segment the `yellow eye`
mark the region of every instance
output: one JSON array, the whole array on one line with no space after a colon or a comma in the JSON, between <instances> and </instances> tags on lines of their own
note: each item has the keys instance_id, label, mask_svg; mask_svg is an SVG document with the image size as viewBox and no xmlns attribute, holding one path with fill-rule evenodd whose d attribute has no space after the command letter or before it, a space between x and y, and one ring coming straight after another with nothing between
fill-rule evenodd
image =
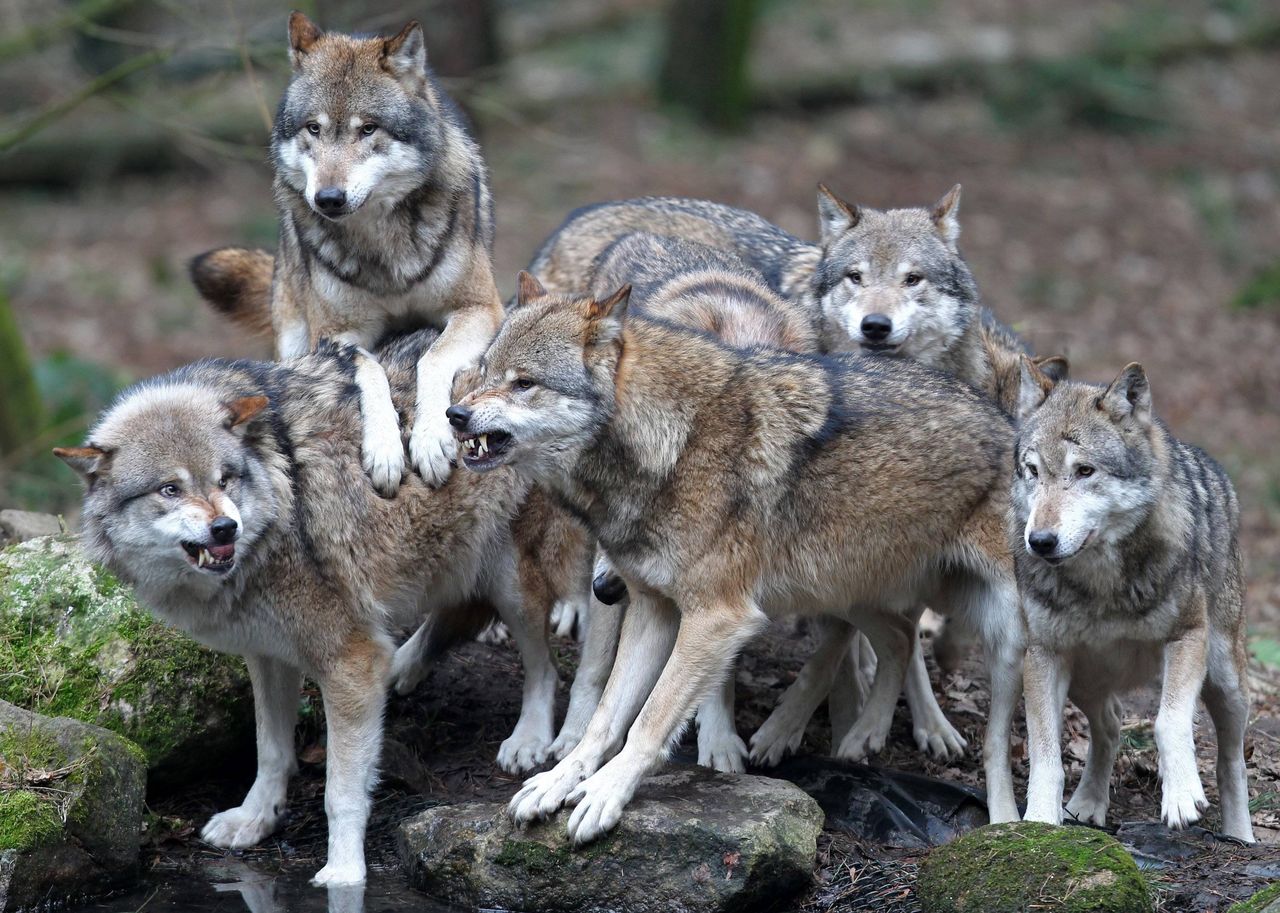
<instances>
[{"instance_id":1,"label":"yellow eye","mask_svg":"<svg viewBox=\"0 0 1280 913\"><path fill-rule=\"evenodd\" d=\"M535 386L535 382L527 378L519 378L512 382L513 389L520 391L526 391Z\"/></svg>"}]
</instances>

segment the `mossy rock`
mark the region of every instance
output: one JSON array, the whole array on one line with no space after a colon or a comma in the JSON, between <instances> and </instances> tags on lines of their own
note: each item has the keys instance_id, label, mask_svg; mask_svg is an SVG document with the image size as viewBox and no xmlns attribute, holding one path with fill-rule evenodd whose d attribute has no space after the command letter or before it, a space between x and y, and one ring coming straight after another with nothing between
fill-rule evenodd
<instances>
[{"instance_id":1,"label":"mossy rock","mask_svg":"<svg viewBox=\"0 0 1280 913\"><path fill-rule=\"evenodd\" d=\"M178 631L159 622L138 605L130 589L106 571L87 562L73 536L37 538L0 551L0 670L0 699L39 713L69 717L120 733L142 748L152 769L180 775L217 765L232 751L242 752L252 744L252 705L248 678L241 660L208 650Z\"/></svg>"},{"instance_id":2,"label":"mossy rock","mask_svg":"<svg viewBox=\"0 0 1280 913\"><path fill-rule=\"evenodd\" d=\"M136 876L146 784L146 759L141 749L122 737L101 728L65 718L48 718L0 701L0 912L50 903L59 903L121 887Z\"/></svg>"},{"instance_id":3,"label":"mossy rock","mask_svg":"<svg viewBox=\"0 0 1280 913\"><path fill-rule=\"evenodd\" d=\"M1248 899L1236 904L1229 908L1228 913L1280 913L1280 882L1276 882L1258 892Z\"/></svg>"},{"instance_id":4,"label":"mossy rock","mask_svg":"<svg viewBox=\"0 0 1280 913\"><path fill-rule=\"evenodd\" d=\"M1147 883L1122 845L1106 833L1083 827L1062 827L1032 822L984 826L930 853L920 868L916 892L925 913L1015 913L1053 911L1064 913L1148 913L1153 909Z\"/></svg>"}]
</instances>

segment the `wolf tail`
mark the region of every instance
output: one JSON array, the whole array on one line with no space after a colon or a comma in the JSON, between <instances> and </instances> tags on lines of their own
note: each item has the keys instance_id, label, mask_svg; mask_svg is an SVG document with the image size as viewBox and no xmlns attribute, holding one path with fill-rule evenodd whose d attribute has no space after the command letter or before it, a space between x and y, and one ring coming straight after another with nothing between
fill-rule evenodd
<instances>
[{"instance_id":1,"label":"wolf tail","mask_svg":"<svg viewBox=\"0 0 1280 913\"><path fill-rule=\"evenodd\" d=\"M216 311L255 333L271 335L273 331L271 316L272 279L274 267L274 255L266 250L231 247L225 247L203 253L192 260L189 267L190 276L198 292Z\"/></svg>"}]
</instances>

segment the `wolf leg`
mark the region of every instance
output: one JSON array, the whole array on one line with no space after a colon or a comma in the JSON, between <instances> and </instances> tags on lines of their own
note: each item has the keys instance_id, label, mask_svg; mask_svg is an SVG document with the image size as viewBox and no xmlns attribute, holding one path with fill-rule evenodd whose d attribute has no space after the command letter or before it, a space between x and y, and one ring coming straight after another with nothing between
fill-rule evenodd
<instances>
[{"instance_id":1,"label":"wolf leg","mask_svg":"<svg viewBox=\"0 0 1280 913\"><path fill-rule=\"evenodd\" d=\"M546 616L540 613L538 618L531 618L525 608L532 609L509 584L499 583L491 594L499 614L509 629L520 653L525 675L521 713L513 732L500 746L497 762L506 772L517 773L534 768L545 761L554 736L554 703L558 677L549 649Z\"/></svg>"},{"instance_id":2,"label":"wolf leg","mask_svg":"<svg viewBox=\"0 0 1280 913\"><path fill-rule=\"evenodd\" d=\"M615 605L606 605L592 599L591 609L584 619L586 625L581 660L571 688L568 709L559 733L550 750L554 757L563 758L581 741L610 676L618 646L626 602Z\"/></svg>"},{"instance_id":3,"label":"wolf leg","mask_svg":"<svg viewBox=\"0 0 1280 913\"><path fill-rule=\"evenodd\" d=\"M1088 754L1083 774L1066 807L1067 815L1082 823L1104 826L1109 805L1110 779L1119 747L1123 710L1119 697L1091 688L1069 689L1071 698L1082 710L1088 719L1090 740Z\"/></svg>"},{"instance_id":4,"label":"wolf leg","mask_svg":"<svg viewBox=\"0 0 1280 913\"><path fill-rule=\"evenodd\" d=\"M1199 627L1165 646L1162 693L1154 729L1158 755L1158 764L1162 785L1162 817L1169 827L1179 829L1197 821L1208 804L1199 775L1194 746L1194 712L1206 675L1207 646L1205 629Z\"/></svg>"},{"instance_id":5,"label":"wolf leg","mask_svg":"<svg viewBox=\"0 0 1280 913\"><path fill-rule=\"evenodd\" d=\"M1255 841L1250 818L1244 751L1244 738L1248 720L1249 705L1247 675L1242 656L1237 660L1237 652L1225 638L1215 634L1210 641L1210 658L1207 677L1202 695L1215 726L1217 745L1217 765L1216 774L1221 804L1222 831L1229 836L1251 843Z\"/></svg>"},{"instance_id":6,"label":"wolf leg","mask_svg":"<svg viewBox=\"0 0 1280 913\"><path fill-rule=\"evenodd\" d=\"M734 672L732 668L722 685L703 700L696 713L698 756L699 765L725 772L740 773L745 771L747 748L737 731L735 721L735 687Z\"/></svg>"},{"instance_id":7,"label":"wolf leg","mask_svg":"<svg viewBox=\"0 0 1280 913\"><path fill-rule=\"evenodd\" d=\"M938 703L929 678L920 640L917 635L914 643L907 671L905 686L906 699L912 716L914 738L919 749L940 760L945 760L962 755L968 743L948 720Z\"/></svg>"},{"instance_id":8,"label":"wolf leg","mask_svg":"<svg viewBox=\"0 0 1280 913\"><path fill-rule=\"evenodd\" d=\"M829 720L831 725L831 742L833 746L839 745L855 725L870 692L870 683L874 678L874 654L865 636L858 631L851 642L847 653L842 657L827 699ZM866 660L865 656L871 656L871 661Z\"/></svg>"},{"instance_id":9,"label":"wolf leg","mask_svg":"<svg viewBox=\"0 0 1280 913\"><path fill-rule=\"evenodd\" d=\"M328 728L325 803L329 831L327 863L312 879L315 885L354 884L365 881L364 839L371 807L371 792L376 780L383 736L383 714L392 653L390 645L373 639L362 639L348 646L333 668L327 671L320 679Z\"/></svg>"},{"instance_id":10,"label":"wolf leg","mask_svg":"<svg viewBox=\"0 0 1280 913\"><path fill-rule=\"evenodd\" d=\"M1070 675L1065 659L1056 650L1032 643L1025 653L1024 670L1030 775L1028 786L1026 820L1061 824L1064 775L1061 748L1061 727Z\"/></svg>"},{"instance_id":11,"label":"wolf leg","mask_svg":"<svg viewBox=\"0 0 1280 913\"><path fill-rule=\"evenodd\" d=\"M877 658L877 670L867 702L857 722L841 741L836 753L838 757L859 761L881 750L886 743L898 697L902 692L913 643L917 638L913 614L890 611L869 611L857 619L858 627L868 638Z\"/></svg>"},{"instance_id":12,"label":"wolf leg","mask_svg":"<svg viewBox=\"0 0 1280 913\"><path fill-rule=\"evenodd\" d=\"M816 620L820 627L819 646L802 668L795 681L786 689L772 713L750 739L752 763L763 766L773 766L799 747L809 720L824 698L832 692L837 677L853 675L848 660L851 649L857 649L853 639L857 632L851 625L839 619L823 617Z\"/></svg>"},{"instance_id":13,"label":"wolf leg","mask_svg":"<svg viewBox=\"0 0 1280 913\"><path fill-rule=\"evenodd\" d=\"M728 675L741 648L768 622L765 615L745 598L738 602L711 602L683 607L675 644L657 682L627 735L627 740L620 753L574 789L567 801L577 804L567 824L568 838L578 845L594 840L616 825L642 777L658 763L698 701Z\"/></svg>"},{"instance_id":14,"label":"wolf leg","mask_svg":"<svg viewBox=\"0 0 1280 913\"><path fill-rule=\"evenodd\" d=\"M629 727L652 690L670 653L679 628L679 615L670 601L649 593L638 593L632 588L630 604L624 615L616 659L604 691L582 739L552 770L530 777L509 804L509 814L516 823L525 823L551 815L562 806L570 792L587 777L595 773L608 755L621 744Z\"/></svg>"},{"instance_id":15,"label":"wolf leg","mask_svg":"<svg viewBox=\"0 0 1280 913\"><path fill-rule=\"evenodd\" d=\"M377 491L385 497L391 497L397 492L405 466L404 447L401 438L398 415L392 402L389 384L384 370L371 353L359 348L356 355L355 382L359 391L363 430L362 447L363 465Z\"/></svg>"},{"instance_id":16,"label":"wolf leg","mask_svg":"<svg viewBox=\"0 0 1280 913\"><path fill-rule=\"evenodd\" d=\"M230 849L238 849L256 844L275 830L285 809L288 782L296 767L294 736L302 678L299 670L277 660L256 656L246 656L245 660L253 690L257 752L257 776L241 806L215 815L202 830L201 838L212 845Z\"/></svg>"}]
</instances>

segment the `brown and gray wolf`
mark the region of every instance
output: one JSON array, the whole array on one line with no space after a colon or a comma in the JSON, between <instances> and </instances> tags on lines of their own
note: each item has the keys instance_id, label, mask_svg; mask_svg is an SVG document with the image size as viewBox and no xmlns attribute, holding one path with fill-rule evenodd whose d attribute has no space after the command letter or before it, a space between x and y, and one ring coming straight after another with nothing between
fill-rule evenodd
<instances>
[{"instance_id":1,"label":"brown and gray wolf","mask_svg":"<svg viewBox=\"0 0 1280 913\"><path fill-rule=\"evenodd\" d=\"M1072 819L1104 825L1109 802L1109 779L1120 741L1121 692L1158 679L1162 694L1155 729L1163 796L1162 818L1175 829L1197 821L1208 804L1199 776L1194 743L1196 699L1203 698L1215 726L1222 830L1231 837L1253 842L1243 745L1249 706L1238 501L1224 469L1203 452L1176 439L1154 415L1148 379L1140 365L1130 363L1107 388L1081 383L1055 383L1025 361L1021 400L1024 419L1018 435L1010 538L1029 635L1025 666L1030 775L1026 818L1061 823L1064 776L1060 747L1061 723L1067 696L1084 711L1089 721L1090 747L1083 775L1065 811Z\"/></svg>"},{"instance_id":2,"label":"brown and gray wolf","mask_svg":"<svg viewBox=\"0 0 1280 913\"><path fill-rule=\"evenodd\" d=\"M502 307L492 275L493 214L484 161L460 114L428 69L422 29L413 21L389 40L323 32L303 14L294 11L288 23L293 74L277 113L271 146L281 233L272 271L265 269L271 255L237 248L217 249L194 260L191 271L197 288L216 307L255 329L263 329L266 299L279 358L302 356L324 338L360 347L356 375L364 418L363 462L377 489L388 497L396 492L405 469L405 451L384 373L369 352L386 333L432 326L442 333L419 364L416 419L407 443L412 464L431 485L443 484L457 451L444 415L455 373L478 358L502 321Z\"/></svg>"},{"instance_id":3,"label":"brown and gray wolf","mask_svg":"<svg viewBox=\"0 0 1280 913\"><path fill-rule=\"evenodd\" d=\"M613 673L584 738L553 770L530 779L510 804L517 821L530 821L577 802L567 828L575 842L591 840L615 825L641 777L656 764L695 706L723 682L739 650L775 612L828 613L856 623L874 645L879 664L867 706L840 748L857 758L883 747L912 647L920 606L928 596L946 589L945 604L976 617L988 645L994 682L985 758L992 818L1015 820L1008 735L1019 685L1022 642L1013 569L1005 534L1012 438L1007 417L969 386L905 360L792 355L774 350L734 349L704 334L640 317L626 319L627 287L607 297L545 295L532 276L522 276L520 301L480 362L480 384L450 410L467 468L484 473L508 466L545 487L586 524L626 583L631 596Z\"/></svg>"},{"instance_id":4,"label":"brown and gray wolf","mask_svg":"<svg viewBox=\"0 0 1280 913\"><path fill-rule=\"evenodd\" d=\"M312 677L321 687L329 730L325 806L329 821L328 860L316 877L317 883L353 883L365 879L363 843L381 745L383 707L395 651L392 634L427 619L432 650L479 628L496 607L522 649L527 679L521 719L504 748L518 753L523 741L550 742L556 675L546 643L546 615L520 599L510 526L528 486L511 470L488 474L457 473L435 490L411 475L393 501L379 497L363 475L357 355L353 348L325 342L313 354L285 363L207 360L140 384L123 393L90 432L86 446L55 451L87 481L82 538L88 554L133 585L142 604L211 648L244 656L255 692L258 774L242 805L218 814L203 828L202 838L222 848L248 847L272 833L284 812L288 779L295 768L294 733L301 675ZM378 352L401 411L414 413L417 363L438 335L426 329L389 343Z\"/></svg>"}]
</instances>

